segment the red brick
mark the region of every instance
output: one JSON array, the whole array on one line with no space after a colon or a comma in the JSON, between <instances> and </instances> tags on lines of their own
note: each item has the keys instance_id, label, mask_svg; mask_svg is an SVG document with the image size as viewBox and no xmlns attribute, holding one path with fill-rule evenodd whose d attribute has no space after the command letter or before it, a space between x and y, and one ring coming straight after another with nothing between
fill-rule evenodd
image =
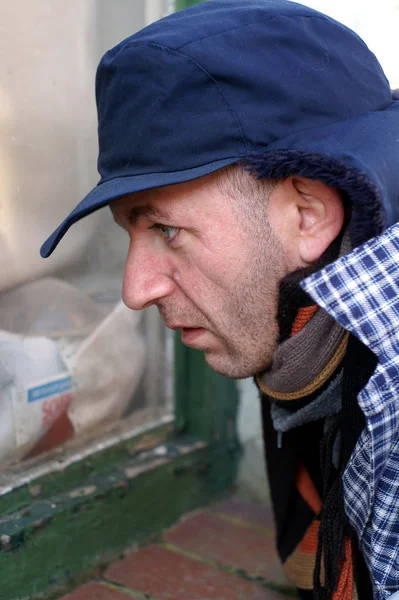
<instances>
[{"instance_id":1,"label":"red brick","mask_svg":"<svg viewBox=\"0 0 399 600\"><path fill-rule=\"evenodd\" d=\"M73 592L61 598L60 600L129 600L129 596L121 592L116 590L105 584L96 582L91 582L82 586Z\"/></svg>"},{"instance_id":2,"label":"red brick","mask_svg":"<svg viewBox=\"0 0 399 600\"><path fill-rule=\"evenodd\" d=\"M223 564L242 569L254 576L261 576L268 580L280 583L288 583L283 573L274 545L274 539L256 530L235 525L212 514L205 512L201 512L185 519L164 533L165 540L183 549L205 558L215 560Z\"/></svg>"},{"instance_id":3,"label":"red brick","mask_svg":"<svg viewBox=\"0 0 399 600\"><path fill-rule=\"evenodd\" d=\"M115 563L107 570L105 577L144 594L148 594L156 600L279 600L287 600L286 596L264 588L254 583L242 580L235 576L220 571L213 567L186 557L178 553L167 550L159 546L152 545L129 555L123 560Z\"/></svg>"},{"instance_id":4,"label":"red brick","mask_svg":"<svg viewBox=\"0 0 399 600\"><path fill-rule=\"evenodd\" d=\"M211 511L217 514L224 515L255 525L274 533L275 527L273 515L271 508L265 506L259 503L245 501L239 498L229 498L228 500L219 503L211 507Z\"/></svg>"}]
</instances>

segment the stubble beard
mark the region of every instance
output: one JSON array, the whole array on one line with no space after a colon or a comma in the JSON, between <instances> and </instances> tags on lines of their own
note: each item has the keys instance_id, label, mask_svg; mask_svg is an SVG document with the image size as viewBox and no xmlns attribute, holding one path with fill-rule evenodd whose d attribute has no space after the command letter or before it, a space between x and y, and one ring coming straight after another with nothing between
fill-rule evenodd
<instances>
[{"instance_id":1,"label":"stubble beard","mask_svg":"<svg viewBox=\"0 0 399 600\"><path fill-rule=\"evenodd\" d=\"M277 344L278 334L278 327L275 317L275 311L274 302L262 302L263 310L261 314L253 302L254 298L249 292L236 294L230 305L226 310L227 319L221 329L230 331L230 335L218 335L223 351L214 352L211 348L205 350L205 357L209 365L217 372L230 378L239 379L253 376L270 368L273 358L273 353ZM265 292L272 301L269 288ZM237 311L237 307L241 305L245 308L241 311Z\"/></svg>"},{"instance_id":2,"label":"stubble beard","mask_svg":"<svg viewBox=\"0 0 399 600\"><path fill-rule=\"evenodd\" d=\"M246 198L239 198L236 207L237 218L241 220L241 225L245 232L245 243L243 250L247 257L246 264L231 290L226 301L219 309L217 314L206 313L194 304L188 309L161 304L157 305L164 320L168 323L168 314L176 322L189 323L191 327L202 327L215 336L219 342L216 346L202 347L207 362L213 370L231 378L240 379L256 375L270 368L278 339L277 308L280 281L288 272L282 246L269 222L267 196L258 201L245 203ZM242 213L243 201L246 208Z\"/></svg>"},{"instance_id":3,"label":"stubble beard","mask_svg":"<svg viewBox=\"0 0 399 600\"><path fill-rule=\"evenodd\" d=\"M205 356L208 363L214 370L230 378L239 379L253 376L270 368L279 333L277 319L279 285L287 270L281 245L270 226L265 221L262 235L252 236L252 249L249 253L250 259L245 276L234 289L228 304L224 309L221 320L220 331L229 333L219 335L224 351L212 353L212 349L205 350Z\"/></svg>"},{"instance_id":4,"label":"stubble beard","mask_svg":"<svg viewBox=\"0 0 399 600\"><path fill-rule=\"evenodd\" d=\"M221 374L234 379L240 379L252 376L268 368L272 361L273 352L277 342L278 329L275 317L277 302L277 294L278 284L273 290L267 273L262 279L259 275L263 272L259 269L256 276L251 272L229 296L229 302L223 305L216 315L207 315L196 306L192 306L188 309L168 306L159 304L158 308L162 317L165 322L180 322L187 323L194 327L205 328L216 340L216 344L203 345L201 349L204 353L206 361L213 370Z\"/></svg>"}]
</instances>

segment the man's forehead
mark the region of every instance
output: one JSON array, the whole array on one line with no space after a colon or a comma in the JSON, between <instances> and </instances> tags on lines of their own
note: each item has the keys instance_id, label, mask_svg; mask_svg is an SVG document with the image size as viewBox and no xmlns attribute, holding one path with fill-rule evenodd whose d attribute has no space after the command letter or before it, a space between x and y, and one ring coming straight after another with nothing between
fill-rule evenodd
<instances>
[{"instance_id":1,"label":"man's forehead","mask_svg":"<svg viewBox=\"0 0 399 600\"><path fill-rule=\"evenodd\" d=\"M160 200L162 200L168 196L167 190L170 186L165 186L163 187L158 187L142 190L124 195L113 200L109 204L112 212L125 213L131 209L137 208L137 210L143 211L145 207L158 206Z\"/></svg>"},{"instance_id":2,"label":"man's forehead","mask_svg":"<svg viewBox=\"0 0 399 600\"><path fill-rule=\"evenodd\" d=\"M220 176L215 173L208 175L189 181L165 186L152 188L135 192L113 200L109 203L112 213L124 218L129 214L134 218L141 216L148 216L160 218L167 218L172 210L174 210L183 204L189 205L194 198L201 196L209 190L209 185Z\"/></svg>"},{"instance_id":3,"label":"man's forehead","mask_svg":"<svg viewBox=\"0 0 399 600\"><path fill-rule=\"evenodd\" d=\"M152 202L148 199L138 198L133 194L119 198L110 203L110 208L116 222L124 222L134 226L141 217L150 217L153 219L165 220L169 218L170 212L165 204Z\"/></svg>"}]
</instances>

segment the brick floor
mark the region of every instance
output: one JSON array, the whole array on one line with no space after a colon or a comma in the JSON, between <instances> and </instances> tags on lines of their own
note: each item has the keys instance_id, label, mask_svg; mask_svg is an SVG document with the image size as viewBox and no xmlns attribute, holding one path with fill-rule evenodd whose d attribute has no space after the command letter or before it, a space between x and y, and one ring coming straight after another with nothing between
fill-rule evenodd
<instances>
[{"instance_id":1,"label":"brick floor","mask_svg":"<svg viewBox=\"0 0 399 600\"><path fill-rule=\"evenodd\" d=\"M114 589L105 583L91 582L82 586L70 594L63 596L62 600L128 600L129 596L122 592Z\"/></svg>"},{"instance_id":2,"label":"brick floor","mask_svg":"<svg viewBox=\"0 0 399 600\"><path fill-rule=\"evenodd\" d=\"M259 503L250 502L237 497L233 497L210 507L208 510L218 515L230 517L238 521L246 522L263 529L273 534L275 528L273 516L271 508L268 507Z\"/></svg>"},{"instance_id":3,"label":"brick floor","mask_svg":"<svg viewBox=\"0 0 399 600\"><path fill-rule=\"evenodd\" d=\"M154 600L288 600L289 596L275 589L288 590L289 585L283 573L274 548L272 515L269 509L257 504L233 498L187 516L163 534L160 542L127 554L125 558L110 565L103 574L102 581L88 582L60 600L125 600L132 598Z\"/></svg>"},{"instance_id":4,"label":"brick floor","mask_svg":"<svg viewBox=\"0 0 399 600\"><path fill-rule=\"evenodd\" d=\"M271 591L227 573L222 572L216 568L188 558L178 553L167 550L159 546L152 545L129 556L124 560L111 566L104 575L107 579L112 580L161 600L219 600L223 599L234 600L282 600L284 596Z\"/></svg>"},{"instance_id":5,"label":"brick floor","mask_svg":"<svg viewBox=\"0 0 399 600\"><path fill-rule=\"evenodd\" d=\"M274 581L278 583L286 583L286 579L281 569L279 560L276 554L273 537L264 534L249 528L239 526L204 511L187 518L171 529L165 532L163 537L168 542L184 550L238 569L243 569L252 576L261 576L268 580Z\"/></svg>"}]
</instances>

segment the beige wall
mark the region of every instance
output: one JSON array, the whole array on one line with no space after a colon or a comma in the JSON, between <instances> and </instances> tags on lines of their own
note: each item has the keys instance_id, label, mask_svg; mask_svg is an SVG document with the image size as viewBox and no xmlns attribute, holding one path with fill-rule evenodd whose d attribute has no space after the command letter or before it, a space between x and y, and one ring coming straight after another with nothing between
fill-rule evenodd
<instances>
[{"instance_id":1,"label":"beige wall","mask_svg":"<svg viewBox=\"0 0 399 600\"><path fill-rule=\"evenodd\" d=\"M66 215L98 181L96 166L97 152L94 80L96 66L103 52L125 37L144 26L146 21L159 16L160 0L111 0L29 0L0 0L1 15L0 32L0 290L12 287L29 279L35 279L81 259L101 223L106 217L103 211L74 226L70 233L51 258L44 260L39 257L39 246Z\"/></svg>"}]
</instances>

